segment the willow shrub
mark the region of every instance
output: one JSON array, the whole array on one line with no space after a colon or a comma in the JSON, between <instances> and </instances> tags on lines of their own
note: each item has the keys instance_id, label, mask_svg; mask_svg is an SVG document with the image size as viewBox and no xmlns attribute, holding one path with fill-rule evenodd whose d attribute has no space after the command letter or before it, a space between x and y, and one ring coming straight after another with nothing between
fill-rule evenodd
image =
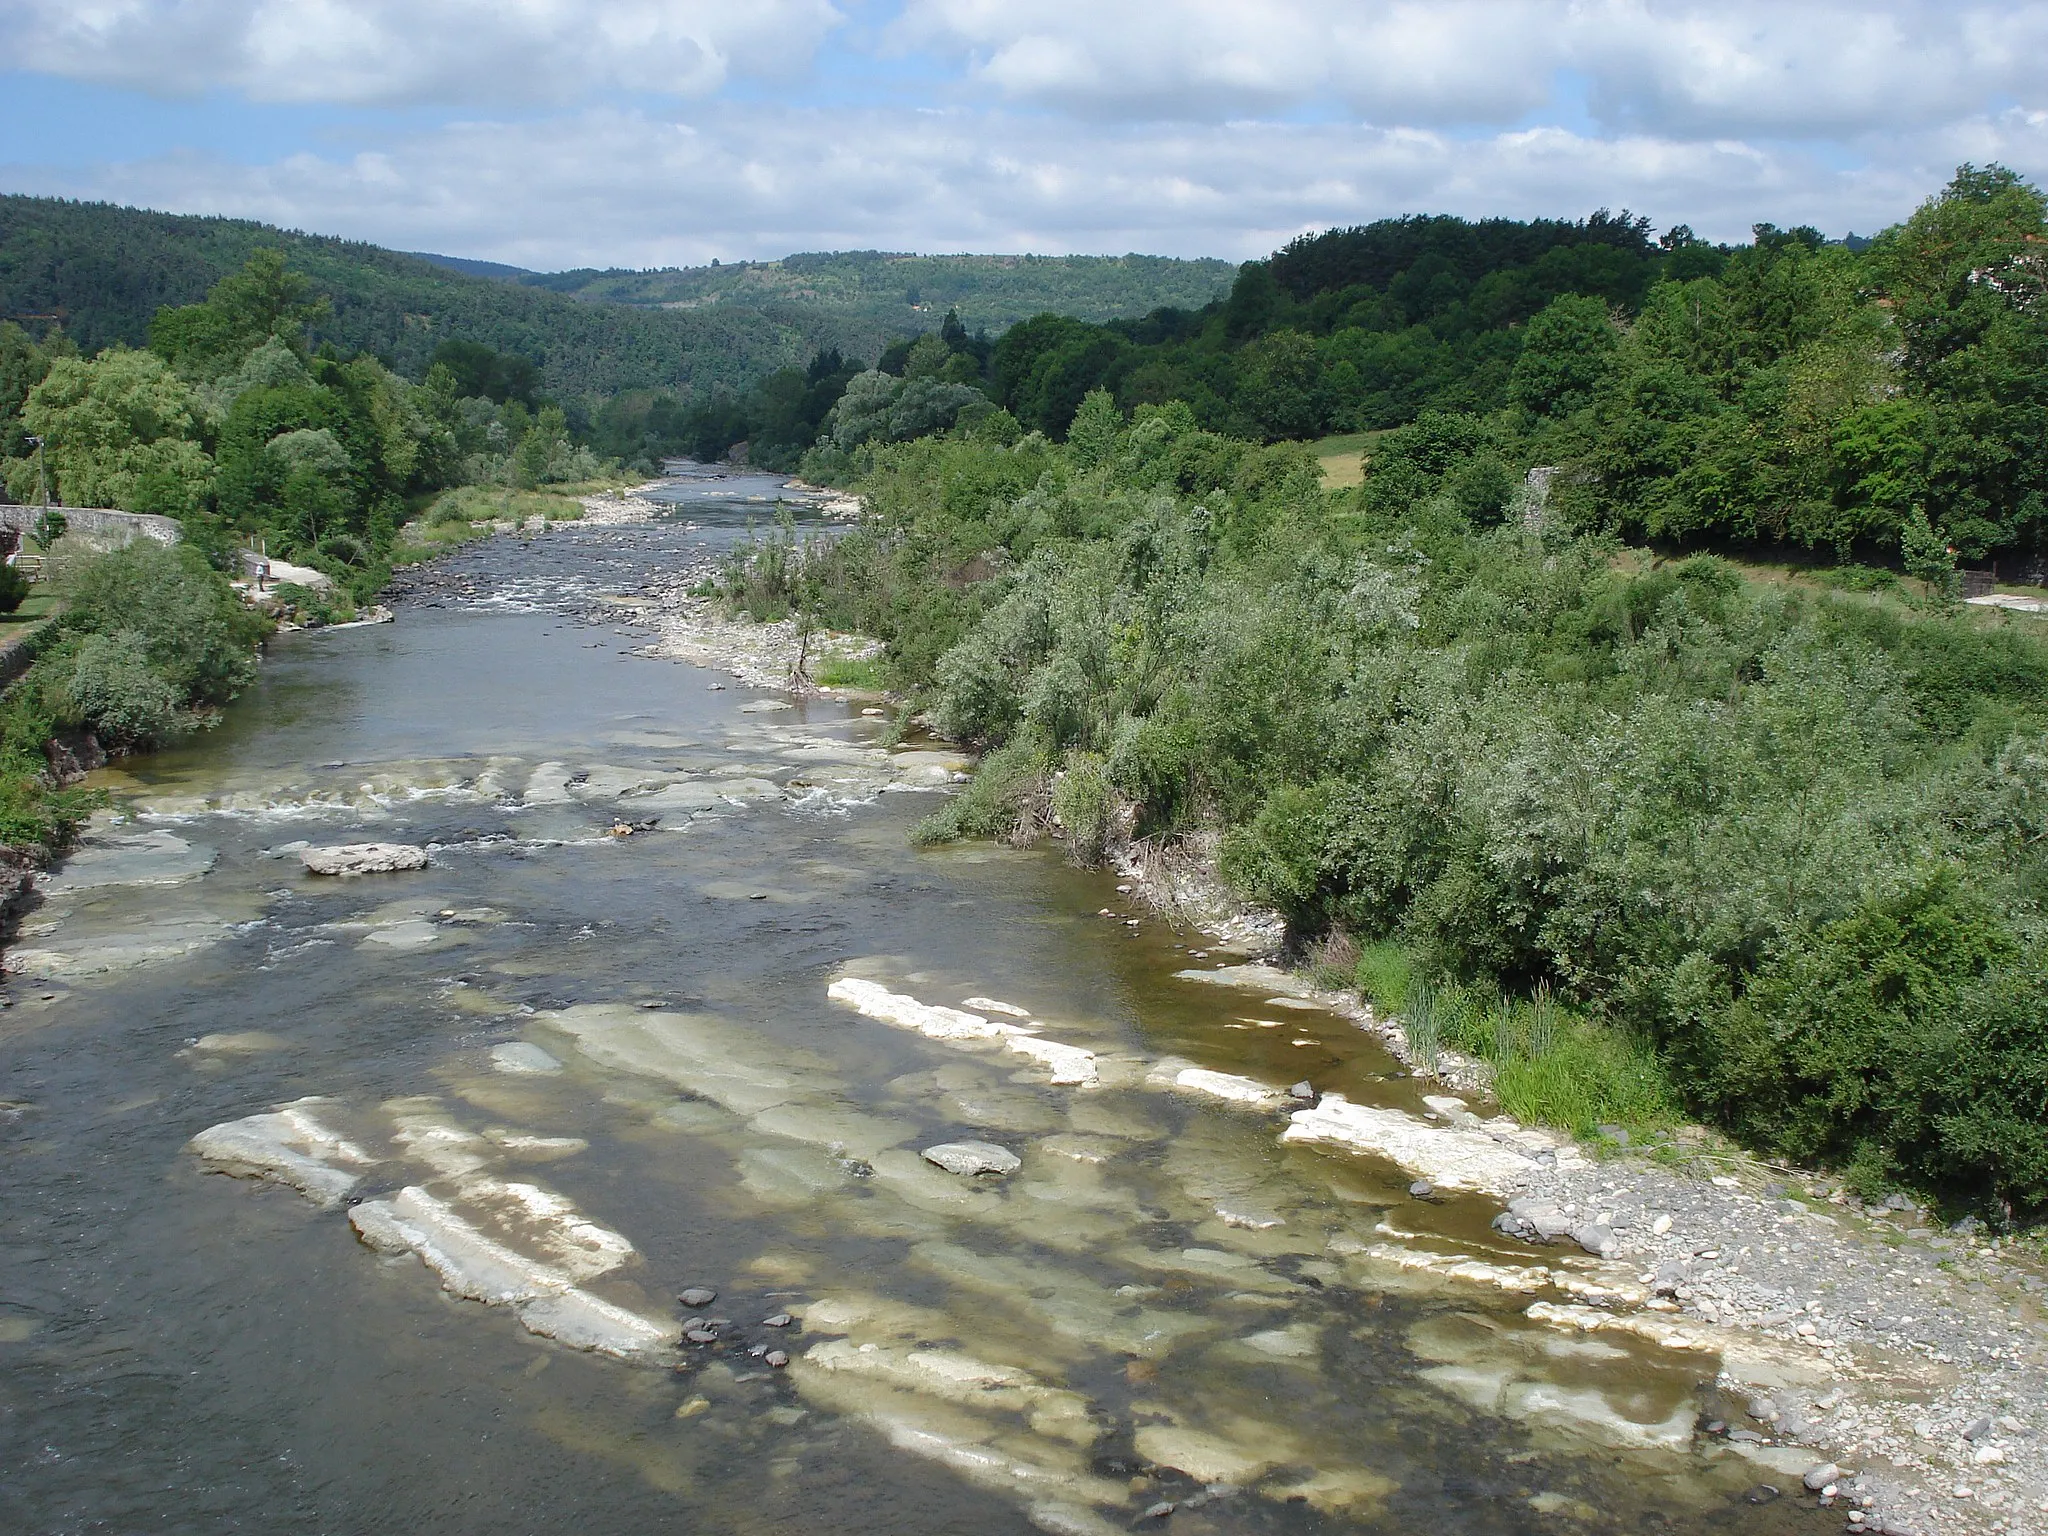
<instances>
[{"instance_id":1,"label":"willow shrub","mask_svg":"<svg viewBox=\"0 0 2048 1536\"><path fill-rule=\"evenodd\" d=\"M891 671L949 731L987 750L975 784L919 829L921 838L1004 834L1045 823L1058 768L1086 765L1068 799L1104 780L1146 833L1221 831L1223 876L1310 939L1339 928L1380 959L1367 988L1398 990L1417 1038L1487 1055L1513 1112L1570 1124L1650 1122L1682 1105L1769 1152L1841 1165L1872 1186L1894 1179L2031 1218L2048 1214L2048 1088L2038 1074L2048 1003L2035 953L2047 894L2048 643L2028 622L1750 581L1709 556L1644 568L1598 538L1488 525L1458 466L1486 445L1414 440L1359 492L1323 493L1291 449L1243 449L1194 482L1160 466L1211 461L1209 437L1167 408L1072 453L1048 442L923 441L875 452L865 522L808 569L824 622L881 636ZM1544 987L1559 1005L1542 1037L1516 1011ZM1455 999L1486 998L1466 1020Z\"/></svg>"}]
</instances>

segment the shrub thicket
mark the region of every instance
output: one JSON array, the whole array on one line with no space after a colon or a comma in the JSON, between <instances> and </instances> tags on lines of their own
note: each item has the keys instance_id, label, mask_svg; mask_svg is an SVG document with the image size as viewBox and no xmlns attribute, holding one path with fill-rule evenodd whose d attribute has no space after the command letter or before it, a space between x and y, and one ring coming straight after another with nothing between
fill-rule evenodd
<instances>
[{"instance_id":1,"label":"shrub thicket","mask_svg":"<svg viewBox=\"0 0 2048 1536\"><path fill-rule=\"evenodd\" d=\"M1570 1123L1654 1118L1678 1099L1765 1151L1841 1165L1869 1185L1906 1181L1964 1201L2048 1214L2048 996L2037 956L2048 877L2048 649L2030 623L1914 598L1755 582L1710 555L1659 564L1595 535L1531 528L1459 475L1490 447L1463 421L1423 421L1387 447L1390 470L1355 492L1324 493L1295 450L1219 439L1167 406L1073 449L973 432L866 450L864 525L804 560L804 600L822 622L880 635L893 683L920 692L943 729L989 750L978 778L920 836L990 835L1061 820L1090 846L1122 805L1141 834L1220 829L1224 875L1307 936L1341 929L1363 942L1359 980L1428 1038L1491 1058L1510 1108Z\"/></svg>"}]
</instances>

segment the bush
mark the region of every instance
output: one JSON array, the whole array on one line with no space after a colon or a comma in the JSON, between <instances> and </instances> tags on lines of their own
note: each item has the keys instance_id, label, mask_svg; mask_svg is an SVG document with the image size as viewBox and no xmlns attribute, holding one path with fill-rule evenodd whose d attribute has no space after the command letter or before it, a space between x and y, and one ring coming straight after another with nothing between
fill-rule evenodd
<instances>
[{"instance_id":1,"label":"bush","mask_svg":"<svg viewBox=\"0 0 2048 1536\"><path fill-rule=\"evenodd\" d=\"M1098 754L1077 750L1068 753L1062 770L1053 780L1051 795L1052 811L1067 833L1070 856L1084 867L1098 867L1103 861L1117 824L1117 797L1104 761Z\"/></svg>"},{"instance_id":2,"label":"bush","mask_svg":"<svg viewBox=\"0 0 2048 1536\"><path fill-rule=\"evenodd\" d=\"M242 604L223 576L212 569L199 551L140 539L119 550L91 558L73 575L64 626L73 633L108 635L133 633L155 671L172 687L180 700L215 705L231 699L254 675L254 646L264 633L265 621Z\"/></svg>"},{"instance_id":3,"label":"bush","mask_svg":"<svg viewBox=\"0 0 2048 1536\"><path fill-rule=\"evenodd\" d=\"M30 593L31 583L19 569L11 565L0 565L0 613L10 614L17 611Z\"/></svg>"},{"instance_id":4,"label":"bush","mask_svg":"<svg viewBox=\"0 0 2048 1536\"><path fill-rule=\"evenodd\" d=\"M40 664L52 670L52 685L70 717L91 727L104 744L113 749L132 749L169 737L177 725L182 699L177 689L152 666L147 639L137 631L125 630L110 634L92 634L67 643Z\"/></svg>"}]
</instances>

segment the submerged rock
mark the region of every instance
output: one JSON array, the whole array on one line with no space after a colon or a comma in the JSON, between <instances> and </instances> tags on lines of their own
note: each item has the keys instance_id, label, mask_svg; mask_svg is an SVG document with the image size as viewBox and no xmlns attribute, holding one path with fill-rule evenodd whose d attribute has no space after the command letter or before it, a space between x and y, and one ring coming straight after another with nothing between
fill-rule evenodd
<instances>
[{"instance_id":1,"label":"submerged rock","mask_svg":"<svg viewBox=\"0 0 2048 1536\"><path fill-rule=\"evenodd\" d=\"M192 844L165 829L135 833L90 835L43 884L44 895L54 898L78 892L122 885L171 885L197 879L210 872L216 861L215 849Z\"/></svg>"},{"instance_id":2,"label":"submerged rock","mask_svg":"<svg viewBox=\"0 0 2048 1536\"><path fill-rule=\"evenodd\" d=\"M539 1046L527 1041L513 1041L500 1044L491 1049L492 1066L499 1072L518 1075L553 1075L563 1070L560 1061Z\"/></svg>"},{"instance_id":3,"label":"submerged rock","mask_svg":"<svg viewBox=\"0 0 2048 1536\"><path fill-rule=\"evenodd\" d=\"M305 848L299 858L310 873L328 876L354 876L419 869L427 866L428 856L425 849L416 845L389 843L356 844Z\"/></svg>"},{"instance_id":4,"label":"submerged rock","mask_svg":"<svg viewBox=\"0 0 2048 1536\"><path fill-rule=\"evenodd\" d=\"M963 1175L991 1174L1006 1175L1021 1167L1021 1161L1013 1152L983 1140L940 1144L924 1149L921 1155L927 1161L951 1173Z\"/></svg>"}]
</instances>

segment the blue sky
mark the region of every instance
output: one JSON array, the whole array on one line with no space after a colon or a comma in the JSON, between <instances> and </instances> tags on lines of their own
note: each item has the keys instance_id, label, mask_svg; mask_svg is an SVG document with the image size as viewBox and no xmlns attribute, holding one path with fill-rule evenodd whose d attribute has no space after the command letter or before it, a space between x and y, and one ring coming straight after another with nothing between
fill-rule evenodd
<instances>
[{"instance_id":1,"label":"blue sky","mask_svg":"<svg viewBox=\"0 0 2048 1536\"><path fill-rule=\"evenodd\" d=\"M1253 256L1307 229L1413 211L1580 215L1603 205L1733 239L1758 220L1869 232L1902 217L1964 160L1998 159L2034 176L2048 170L2048 4L1704 4L1663 0L750 0L0 0L1 188L257 218L310 230L533 266L682 264L840 247Z\"/></svg>"}]
</instances>

